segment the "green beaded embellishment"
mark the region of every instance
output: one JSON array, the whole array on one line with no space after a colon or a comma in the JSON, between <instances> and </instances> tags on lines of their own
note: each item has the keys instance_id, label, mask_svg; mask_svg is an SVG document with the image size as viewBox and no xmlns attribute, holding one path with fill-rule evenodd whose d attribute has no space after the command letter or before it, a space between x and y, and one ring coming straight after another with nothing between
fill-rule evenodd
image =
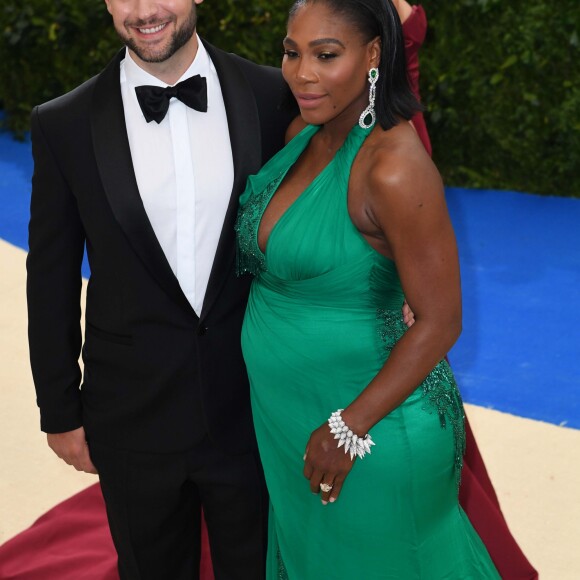
<instances>
[{"instance_id":1,"label":"green beaded embellishment","mask_svg":"<svg viewBox=\"0 0 580 580\"><path fill-rule=\"evenodd\" d=\"M289 577L281 555L280 550L277 551L278 571L278 580L289 580Z\"/></svg>"},{"instance_id":2,"label":"green beaded embellishment","mask_svg":"<svg viewBox=\"0 0 580 580\"><path fill-rule=\"evenodd\" d=\"M454 444L454 466L456 482L459 488L465 450L465 418L463 404L456 382L447 360L441 360L419 386L427 404L422 408L429 413L434 413L438 415L441 428L446 429L449 424L453 430ZM383 347L389 354L394 346L407 330L401 311L377 309L378 333Z\"/></svg>"},{"instance_id":3,"label":"green beaded embellishment","mask_svg":"<svg viewBox=\"0 0 580 580\"><path fill-rule=\"evenodd\" d=\"M267 270L265 256L260 249L258 243L258 228L265 209L276 190L284 174L282 174L271 181L263 191L252 195L244 206L240 207L235 228L237 239L237 250L236 271L238 276L248 273L256 276Z\"/></svg>"}]
</instances>

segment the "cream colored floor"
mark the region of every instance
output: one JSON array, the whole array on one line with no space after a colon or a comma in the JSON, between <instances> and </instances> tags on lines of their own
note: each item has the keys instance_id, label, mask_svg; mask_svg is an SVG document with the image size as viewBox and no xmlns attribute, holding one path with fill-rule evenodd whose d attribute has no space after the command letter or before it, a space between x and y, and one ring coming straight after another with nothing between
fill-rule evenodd
<instances>
[{"instance_id":1,"label":"cream colored floor","mask_svg":"<svg viewBox=\"0 0 580 580\"><path fill-rule=\"evenodd\" d=\"M540 572L542 580L574 580L580 577L580 432L469 405L467 411L510 526L525 552ZM94 482L94 477L76 472L52 455L38 426L38 417L29 367L26 338L25 279L25 252L0 240L0 544L26 528L40 515L55 504Z\"/></svg>"},{"instance_id":2,"label":"cream colored floor","mask_svg":"<svg viewBox=\"0 0 580 580\"><path fill-rule=\"evenodd\" d=\"M25 287L25 252L0 240L0 544L32 523L38 516L61 500L97 481L96 476L77 472L53 455L46 444L46 438L39 428L39 417L28 359Z\"/></svg>"}]
</instances>

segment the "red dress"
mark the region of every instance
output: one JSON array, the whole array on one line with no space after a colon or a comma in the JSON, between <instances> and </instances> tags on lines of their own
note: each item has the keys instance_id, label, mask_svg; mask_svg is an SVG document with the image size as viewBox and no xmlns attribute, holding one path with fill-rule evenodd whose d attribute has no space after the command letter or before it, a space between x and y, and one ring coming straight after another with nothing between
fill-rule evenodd
<instances>
[{"instance_id":1,"label":"red dress","mask_svg":"<svg viewBox=\"0 0 580 580\"><path fill-rule=\"evenodd\" d=\"M118 580L115 552L108 528L104 504L99 485L95 484L60 504L39 518L31 527L0 547L0 578L4 580ZM467 445L459 497L461 505L485 544L503 580L534 580L539 576L525 557L508 528L470 427L466 420ZM413 91L419 97L419 68L418 53L426 35L427 21L423 7L414 6L412 13L403 25L409 78ZM206 530L203 525L201 580L214 580ZM423 115L419 113L413 117L413 125L430 155L431 147Z\"/></svg>"},{"instance_id":2,"label":"red dress","mask_svg":"<svg viewBox=\"0 0 580 580\"><path fill-rule=\"evenodd\" d=\"M413 6L412 13L403 24L403 31L404 35L408 77L411 88L416 97L420 99L419 84L419 59L418 55L425 38L427 29L427 21L424 9L420 6ZM417 133L426 149L431 156L432 149L423 114L419 112L414 115L412 121Z\"/></svg>"}]
</instances>

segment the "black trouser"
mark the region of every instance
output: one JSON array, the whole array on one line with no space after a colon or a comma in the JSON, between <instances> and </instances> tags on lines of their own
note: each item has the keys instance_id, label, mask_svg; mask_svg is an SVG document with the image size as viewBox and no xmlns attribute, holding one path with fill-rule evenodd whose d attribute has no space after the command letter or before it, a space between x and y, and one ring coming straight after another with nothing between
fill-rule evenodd
<instances>
[{"instance_id":1,"label":"black trouser","mask_svg":"<svg viewBox=\"0 0 580 580\"><path fill-rule=\"evenodd\" d=\"M206 437L203 442L187 452L167 454L150 454L119 451L90 442L92 459L99 472L110 528L119 559L120 580L191 580L199 578L201 523L201 507L204 512L208 530L212 559L216 580L261 580L264 576L267 535L268 500L262 472L257 455L228 456Z\"/></svg>"}]
</instances>

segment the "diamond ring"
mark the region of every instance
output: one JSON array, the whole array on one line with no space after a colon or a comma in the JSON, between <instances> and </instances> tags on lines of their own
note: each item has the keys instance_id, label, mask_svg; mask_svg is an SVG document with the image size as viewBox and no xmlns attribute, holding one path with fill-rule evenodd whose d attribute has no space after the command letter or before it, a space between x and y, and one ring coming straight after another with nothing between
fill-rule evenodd
<instances>
[{"instance_id":1,"label":"diamond ring","mask_svg":"<svg viewBox=\"0 0 580 580\"><path fill-rule=\"evenodd\" d=\"M333 486L329 484L325 483L320 483L320 488L323 493L328 493L332 490Z\"/></svg>"}]
</instances>

